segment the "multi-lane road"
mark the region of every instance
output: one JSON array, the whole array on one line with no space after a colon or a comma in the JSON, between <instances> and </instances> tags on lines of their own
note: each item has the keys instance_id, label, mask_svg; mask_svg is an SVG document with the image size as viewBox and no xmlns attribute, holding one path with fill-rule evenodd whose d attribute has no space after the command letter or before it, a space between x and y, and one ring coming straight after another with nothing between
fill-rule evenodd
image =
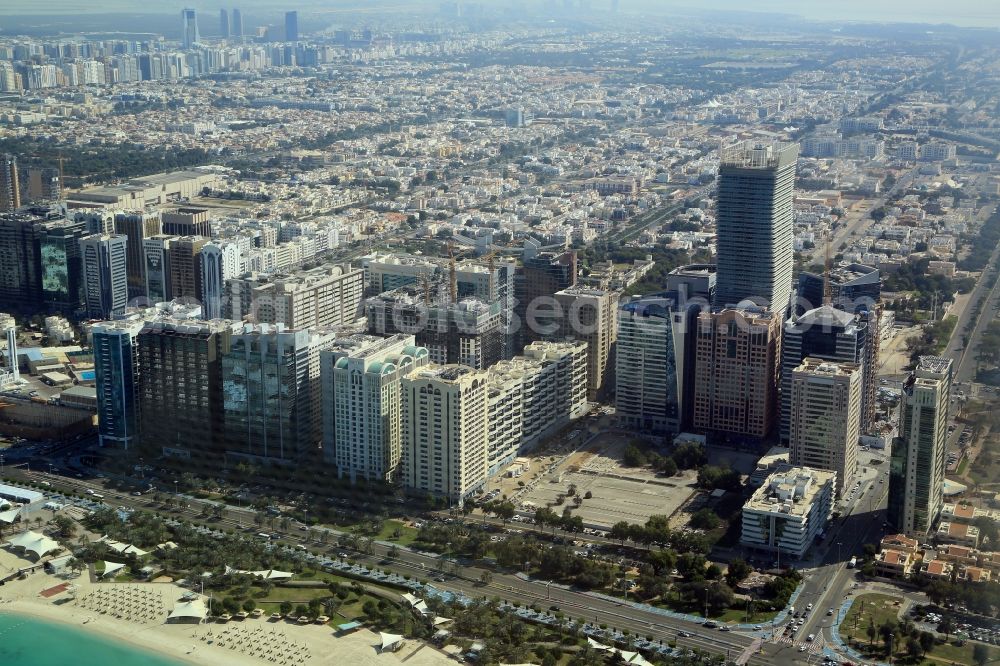
<instances>
[{"instance_id":1,"label":"multi-lane road","mask_svg":"<svg viewBox=\"0 0 1000 666\"><path fill-rule=\"evenodd\" d=\"M652 636L654 640L676 641L679 646L726 654L735 659L753 642L753 638L737 633L706 629L694 623L639 609L622 602L612 601L540 580L526 580L516 575L489 570L492 579L488 585L481 584L481 576L487 569L468 562L456 562L442 559L439 555L398 548L395 557L389 558L390 546L373 542L370 553L352 551L353 559L379 565L382 569L429 579L435 578L434 587L474 597L499 597L512 602L537 605L545 609L555 607L567 617L629 632L639 636ZM151 509L149 498L111 492L97 483L40 472L19 471L25 479L49 482L54 490L91 491L104 495L103 503L111 506L145 510ZM203 518L199 516L206 506L222 506L216 503L183 496L186 506L182 518L217 528L242 528L250 535L259 531L253 519L254 513L251 509L224 506L221 518ZM337 544L336 533L326 541L308 541L309 530L294 524L287 531L275 535L275 542L291 545L302 544L312 550L334 553L352 549ZM693 634L684 637L681 632Z\"/></svg>"}]
</instances>

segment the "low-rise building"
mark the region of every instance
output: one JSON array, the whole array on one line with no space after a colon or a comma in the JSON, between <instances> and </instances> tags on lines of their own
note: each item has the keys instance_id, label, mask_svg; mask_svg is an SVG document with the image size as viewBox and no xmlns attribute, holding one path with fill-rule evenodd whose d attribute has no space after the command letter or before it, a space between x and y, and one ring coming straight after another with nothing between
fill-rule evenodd
<instances>
[{"instance_id":1,"label":"low-rise building","mask_svg":"<svg viewBox=\"0 0 1000 666\"><path fill-rule=\"evenodd\" d=\"M942 521L939 526L936 535L939 542L964 545L974 548L978 546L980 533L977 527L970 525L952 522Z\"/></svg>"},{"instance_id":2,"label":"low-rise building","mask_svg":"<svg viewBox=\"0 0 1000 666\"><path fill-rule=\"evenodd\" d=\"M806 553L817 537L825 528L831 515L836 482L836 472L791 466L779 468L751 497L743 507L741 544L749 548L766 551L799 559Z\"/></svg>"}]
</instances>

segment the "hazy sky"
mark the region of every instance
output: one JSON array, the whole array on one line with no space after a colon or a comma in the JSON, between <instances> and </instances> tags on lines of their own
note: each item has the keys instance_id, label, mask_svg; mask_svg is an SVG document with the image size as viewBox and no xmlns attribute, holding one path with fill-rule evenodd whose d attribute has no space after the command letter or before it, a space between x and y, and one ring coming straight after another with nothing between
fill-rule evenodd
<instances>
[{"instance_id":1,"label":"hazy sky","mask_svg":"<svg viewBox=\"0 0 1000 666\"><path fill-rule=\"evenodd\" d=\"M707 9L788 13L816 20L945 23L967 26L1000 27L1000 0L620 0L621 9L626 12L633 8L654 7L661 12L676 7ZM0 0L0 15L71 15L113 12L146 13L178 13L182 7L189 6L210 14L217 12L220 7L238 6L251 10L269 10L273 12L293 8L308 12L319 10L334 14L346 7L364 7L367 13L391 12L393 7L421 5L435 11L441 0L169 0L151 3L147 0L45 0L38 2L15 0ZM519 4L519 0L464 0L504 6ZM520 0L526 5L561 4L562 0ZM593 7L610 6L611 0L590 0Z\"/></svg>"}]
</instances>

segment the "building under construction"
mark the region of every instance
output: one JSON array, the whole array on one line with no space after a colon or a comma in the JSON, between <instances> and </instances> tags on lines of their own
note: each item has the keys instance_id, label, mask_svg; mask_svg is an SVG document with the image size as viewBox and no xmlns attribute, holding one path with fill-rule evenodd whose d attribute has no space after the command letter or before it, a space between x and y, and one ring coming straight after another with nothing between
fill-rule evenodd
<instances>
[{"instance_id":1,"label":"building under construction","mask_svg":"<svg viewBox=\"0 0 1000 666\"><path fill-rule=\"evenodd\" d=\"M440 364L460 364L479 369L485 369L505 358L507 313L501 301L488 303L473 297L460 299L453 298L451 289L443 285L432 285L428 282L421 286L405 286L367 299L364 306L369 333L381 335L403 333L415 335L417 346L428 348L432 362Z\"/></svg>"}]
</instances>

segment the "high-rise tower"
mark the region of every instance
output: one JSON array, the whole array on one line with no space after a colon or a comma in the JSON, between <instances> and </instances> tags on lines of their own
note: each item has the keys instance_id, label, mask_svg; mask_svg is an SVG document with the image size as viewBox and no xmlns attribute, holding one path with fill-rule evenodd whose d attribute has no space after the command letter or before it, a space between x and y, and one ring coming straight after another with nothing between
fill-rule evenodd
<instances>
[{"instance_id":1,"label":"high-rise tower","mask_svg":"<svg viewBox=\"0 0 1000 666\"><path fill-rule=\"evenodd\" d=\"M219 13L220 29L220 34L223 39L229 38L231 29L230 28L230 20L228 11L224 8L221 8Z\"/></svg>"},{"instance_id":2,"label":"high-rise tower","mask_svg":"<svg viewBox=\"0 0 1000 666\"><path fill-rule=\"evenodd\" d=\"M13 155L5 154L0 157L0 212L6 212L13 211L20 207L20 186L18 173L17 160Z\"/></svg>"},{"instance_id":3,"label":"high-rise tower","mask_svg":"<svg viewBox=\"0 0 1000 666\"><path fill-rule=\"evenodd\" d=\"M722 150L718 181L717 246L717 280L715 304L721 306L737 304L748 298L781 314L789 307L792 291L793 247L793 191L798 144L791 144L743 142Z\"/></svg>"},{"instance_id":4,"label":"high-rise tower","mask_svg":"<svg viewBox=\"0 0 1000 666\"><path fill-rule=\"evenodd\" d=\"M948 414L952 375L952 359L925 356L920 358L916 368L904 384L899 433L892 446L888 511L888 521L901 532L910 535L926 535L939 516L942 509L946 463Z\"/></svg>"},{"instance_id":5,"label":"high-rise tower","mask_svg":"<svg viewBox=\"0 0 1000 666\"><path fill-rule=\"evenodd\" d=\"M298 11L287 11L285 14L285 40L291 42L298 41L299 37L298 18Z\"/></svg>"},{"instance_id":6,"label":"high-rise tower","mask_svg":"<svg viewBox=\"0 0 1000 666\"><path fill-rule=\"evenodd\" d=\"M82 238L80 242L84 275L84 299L87 316L91 318L105 320L117 318L124 314L128 300L127 277L127 237L123 235L96 234Z\"/></svg>"},{"instance_id":7,"label":"high-rise tower","mask_svg":"<svg viewBox=\"0 0 1000 666\"><path fill-rule=\"evenodd\" d=\"M196 9L186 8L182 10L182 46L187 49L200 41L199 31L198 30Z\"/></svg>"}]
</instances>

